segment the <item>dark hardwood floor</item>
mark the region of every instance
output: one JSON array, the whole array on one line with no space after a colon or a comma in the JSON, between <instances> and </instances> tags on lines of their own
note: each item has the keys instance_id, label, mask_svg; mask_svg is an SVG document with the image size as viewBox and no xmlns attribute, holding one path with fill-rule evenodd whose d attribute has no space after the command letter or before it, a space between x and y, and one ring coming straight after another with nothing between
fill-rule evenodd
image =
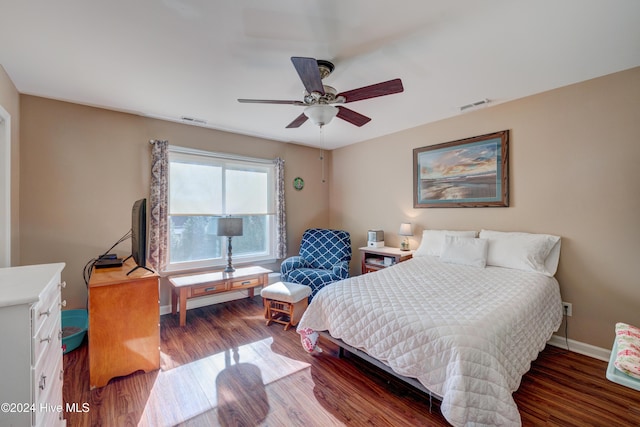
<instances>
[{"instance_id":1,"label":"dark hardwood floor","mask_svg":"<svg viewBox=\"0 0 640 427\"><path fill-rule=\"evenodd\" d=\"M167 314L161 317L161 370L149 373L140 372L113 380L103 388L89 390L87 343L64 356L64 400L66 404L77 403L78 411L64 413L69 426L362 426L447 426L436 400L430 401L429 396L412 389L356 357L337 358L337 347L323 340L324 353L313 357L305 353L294 329L284 332L282 325L265 326L261 299L257 297L187 311L187 326L179 327L177 318ZM514 396L525 426L640 426L640 392L609 382L605 377L606 363L557 348L548 346L533 364Z\"/></svg>"}]
</instances>

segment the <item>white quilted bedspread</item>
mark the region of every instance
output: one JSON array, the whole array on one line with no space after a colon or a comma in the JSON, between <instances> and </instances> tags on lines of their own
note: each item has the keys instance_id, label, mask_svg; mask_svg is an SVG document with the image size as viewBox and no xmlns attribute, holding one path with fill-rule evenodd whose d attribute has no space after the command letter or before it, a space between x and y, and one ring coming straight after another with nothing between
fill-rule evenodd
<instances>
[{"instance_id":1,"label":"white quilted bedspread","mask_svg":"<svg viewBox=\"0 0 640 427\"><path fill-rule=\"evenodd\" d=\"M416 378L428 389L442 399L441 410L445 418L454 426L507 425L521 425L519 412L512 397L524 374L562 320L561 298L557 281L541 274L497 267L481 268L443 263L436 257L419 257L376 272L354 277L326 286L315 297L300 321L297 329L310 328L316 331L327 330L330 334L384 362L398 374Z\"/></svg>"}]
</instances>

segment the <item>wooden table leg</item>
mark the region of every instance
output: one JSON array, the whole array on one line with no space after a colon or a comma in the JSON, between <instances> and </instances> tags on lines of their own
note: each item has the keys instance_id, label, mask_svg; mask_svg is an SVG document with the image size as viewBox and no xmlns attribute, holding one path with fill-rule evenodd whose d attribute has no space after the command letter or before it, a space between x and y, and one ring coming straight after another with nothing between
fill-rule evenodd
<instances>
[{"instance_id":1,"label":"wooden table leg","mask_svg":"<svg viewBox=\"0 0 640 427\"><path fill-rule=\"evenodd\" d=\"M184 287L180 288L180 295L179 299L180 307L180 312L179 314L180 318L179 325L183 327L186 323L186 312L187 294L188 288Z\"/></svg>"},{"instance_id":2,"label":"wooden table leg","mask_svg":"<svg viewBox=\"0 0 640 427\"><path fill-rule=\"evenodd\" d=\"M176 288L172 286L171 293L171 312L174 316L177 312L178 292Z\"/></svg>"}]
</instances>

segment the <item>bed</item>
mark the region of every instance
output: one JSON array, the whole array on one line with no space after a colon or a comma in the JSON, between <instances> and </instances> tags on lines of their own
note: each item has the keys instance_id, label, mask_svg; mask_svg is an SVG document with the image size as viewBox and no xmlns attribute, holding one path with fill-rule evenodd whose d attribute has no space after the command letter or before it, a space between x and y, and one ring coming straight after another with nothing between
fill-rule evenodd
<instances>
[{"instance_id":1,"label":"bed","mask_svg":"<svg viewBox=\"0 0 640 427\"><path fill-rule=\"evenodd\" d=\"M441 230L443 243L436 242L434 251L423 250L429 239L423 235L423 243L412 259L379 271L349 278L326 286L314 298L301 319L297 329L308 352L319 351L316 334L323 331L339 342L359 350L388 367L397 375L416 379L424 388L441 400L441 413L453 426L476 425L521 425L519 412L512 397L522 378L562 320L562 304L558 283L553 276L559 255L559 238L550 239L524 233L480 232L480 238L469 236L452 236ZM456 241L457 249L451 251L451 241ZM482 251L468 248L482 245Z\"/></svg>"}]
</instances>

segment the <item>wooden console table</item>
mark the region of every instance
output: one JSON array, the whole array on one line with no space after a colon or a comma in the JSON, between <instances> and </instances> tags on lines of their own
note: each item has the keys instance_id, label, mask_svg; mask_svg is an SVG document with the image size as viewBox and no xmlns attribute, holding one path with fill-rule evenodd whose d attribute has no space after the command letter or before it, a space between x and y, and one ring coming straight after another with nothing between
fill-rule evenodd
<instances>
[{"instance_id":1,"label":"wooden console table","mask_svg":"<svg viewBox=\"0 0 640 427\"><path fill-rule=\"evenodd\" d=\"M237 268L233 273L227 273L220 271L181 275L169 277L169 281L172 287L171 304L172 310L172 314L176 315L179 299L179 311L180 315L179 322L180 326L186 325L186 308L187 300L192 298L244 289L248 289L248 298L254 297L254 288L260 286L265 286L268 282L268 274L272 272L271 270L255 266L256 267Z\"/></svg>"},{"instance_id":2,"label":"wooden console table","mask_svg":"<svg viewBox=\"0 0 640 427\"><path fill-rule=\"evenodd\" d=\"M127 276L127 272L136 266L131 258L122 267L94 269L89 282L89 319L88 336L90 388L101 387L107 384L114 377L127 375L139 370L147 372L160 368L159 283L158 274L139 269Z\"/></svg>"}]
</instances>

